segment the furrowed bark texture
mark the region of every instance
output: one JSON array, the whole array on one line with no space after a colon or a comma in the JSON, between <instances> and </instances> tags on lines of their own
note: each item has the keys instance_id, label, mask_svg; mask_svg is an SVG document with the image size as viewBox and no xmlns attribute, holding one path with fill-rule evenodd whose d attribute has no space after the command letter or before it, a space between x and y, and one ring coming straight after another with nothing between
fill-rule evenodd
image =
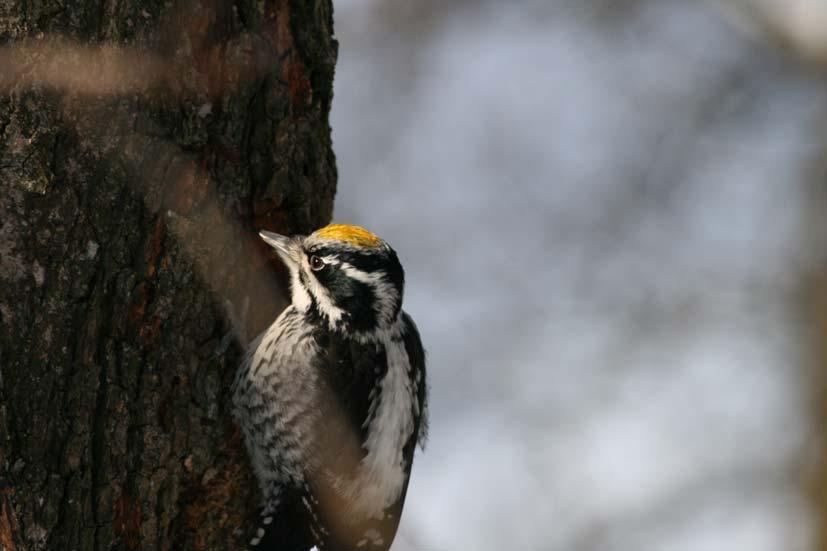
<instances>
[{"instance_id":1,"label":"furrowed bark texture","mask_svg":"<svg viewBox=\"0 0 827 551\"><path fill-rule=\"evenodd\" d=\"M285 302L277 265L255 234L260 227L281 232L306 232L330 220L336 177L328 120L336 53L330 0L241 0L60 2L56 0L11 0L0 3L0 416L0 548L20 550L189 549L235 549L241 546L233 533L258 506L258 494L240 438L232 423L228 390L244 344L274 319Z\"/></svg>"}]
</instances>

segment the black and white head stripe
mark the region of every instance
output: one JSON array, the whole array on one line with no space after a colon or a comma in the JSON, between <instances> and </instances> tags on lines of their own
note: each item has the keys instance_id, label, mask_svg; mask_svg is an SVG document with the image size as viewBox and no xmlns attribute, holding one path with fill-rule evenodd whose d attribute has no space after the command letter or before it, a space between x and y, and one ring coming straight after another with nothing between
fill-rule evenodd
<instances>
[{"instance_id":1,"label":"black and white head stripe","mask_svg":"<svg viewBox=\"0 0 827 551\"><path fill-rule=\"evenodd\" d=\"M306 237L287 237L265 231L261 232L262 238L274 248L290 270L292 302L298 311L324 320L331 329L338 330L369 340L379 332L388 330L397 319L401 308L404 283L404 273L395 251L387 243L363 228L345 225L329 225Z\"/></svg>"},{"instance_id":2,"label":"black and white head stripe","mask_svg":"<svg viewBox=\"0 0 827 551\"><path fill-rule=\"evenodd\" d=\"M394 250L386 245L363 250L346 243L308 238L304 243L300 280L311 295L311 305L334 326L357 332L367 332L390 326L397 317L401 308L404 285L404 273ZM324 266L315 269L310 265L314 256L321 260Z\"/></svg>"}]
</instances>

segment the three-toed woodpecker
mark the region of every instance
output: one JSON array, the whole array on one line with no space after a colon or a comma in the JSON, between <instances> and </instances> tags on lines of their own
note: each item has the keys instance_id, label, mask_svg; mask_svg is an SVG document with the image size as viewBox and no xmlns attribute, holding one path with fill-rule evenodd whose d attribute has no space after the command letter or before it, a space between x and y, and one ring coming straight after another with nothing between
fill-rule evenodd
<instances>
[{"instance_id":1,"label":"three-toed woodpecker","mask_svg":"<svg viewBox=\"0 0 827 551\"><path fill-rule=\"evenodd\" d=\"M384 241L361 227L335 224L320 229L308 236L287 237L263 231L259 235L276 250L290 272L291 302L274 323L251 344L233 384L234 415L244 434L247 449L264 498L261 526L252 532L251 547L284 551L306 551L315 545L322 551L388 550L394 537L403 507L416 444L423 444L427 425L424 351L414 322L402 309L404 273L395 251Z\"/></svg>"}]
</instances>

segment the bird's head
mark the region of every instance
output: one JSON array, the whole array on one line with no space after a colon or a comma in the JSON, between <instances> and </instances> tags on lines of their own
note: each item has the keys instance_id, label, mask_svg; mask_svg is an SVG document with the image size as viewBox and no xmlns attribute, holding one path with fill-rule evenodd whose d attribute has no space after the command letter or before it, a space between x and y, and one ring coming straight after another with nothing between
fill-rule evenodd
<instances>
[{"instance_id":1,"label":"bird's head","mask_svg":"<svg viewBox=\"0 0 827 551\"><path fill-rule=\"evenodd\" d=\"M390 327L396 320L401 308L404 283L404 273L395 251L384 241L369 231L357 226L332 224L318 230L308 236L288 237L265 231L260 232L262 239L274 248L290 271L292 303L300 311L316 314L328 323L332 329L355 334L368 334Z\"/></svg>"}]
</instances>

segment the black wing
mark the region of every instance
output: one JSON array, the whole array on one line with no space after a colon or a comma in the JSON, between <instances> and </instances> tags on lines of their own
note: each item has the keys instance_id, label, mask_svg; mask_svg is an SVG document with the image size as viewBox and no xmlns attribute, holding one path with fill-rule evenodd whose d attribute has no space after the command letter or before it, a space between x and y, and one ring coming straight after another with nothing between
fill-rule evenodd
<instances>
[{"instance_id":1,"label":"black wing","mask_svg":"<svg viewBox=\"0 0 827 551\"><path fill-rule=\"evenodd\" d=\"M387 373L388 367L385 349L380 343L360 343L328 331L319 331L316 335L316 341L325 352L319 367L335 401L333 407L338 409L334 417L342 419L343 423L339 430L348 429L357 439L360 447L367 438L368 427L364 424L369 414L372 392ZM326 418L325 423L333 421L330 416Z\"/></svg>"},{"instance_id":2,"label":"black wing","mask_svg":"<svg viewBox=\"0 0 827 551\"><path fill-rule=\"evenodd\" d=\"M411 364L411 375L416 385L418 411L415 417L415 430L406 447L406 460L412 461L414 449L418 443L423 449L427 438L428 424L428 406L427 397L428 391L426 373L425 351L416 325L410 316L402 311L402 318L404 325L403 339L408 357Z\"/></svg>"}]
</instances>

